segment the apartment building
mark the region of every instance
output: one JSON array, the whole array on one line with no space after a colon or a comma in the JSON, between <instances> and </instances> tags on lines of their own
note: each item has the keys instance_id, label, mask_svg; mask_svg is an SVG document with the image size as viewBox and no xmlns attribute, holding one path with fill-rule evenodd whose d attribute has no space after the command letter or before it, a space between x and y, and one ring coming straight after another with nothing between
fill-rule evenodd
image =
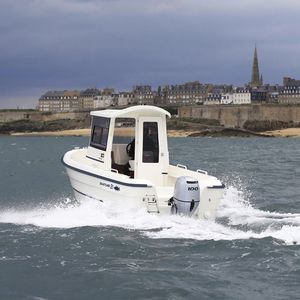
<instances>
[{"instance_id":1,"label":"apartment building","mask_svg":"<svg viewBox=\"0 0 300 300\"><path fill-rule=\"evenodd\" d=\"M80 91L74 90L76 91L70 91L64 90L66 91L49 91L44 94L40 97L39 102L38 109L43 112L64 112L71 111L82 110L83 106L82 100L80 97Z\"/></svg>"},{"instance_id":2,"label":"apartment building","mask_svg":"<svg viewBox=\"0 0 300 300\"><path fill-rule=\"evenodd\" d=\"M82 101L82 109L85 110L89 111L94 109L94 99L95 97L100 95L101 93L102 92L98 89L94 88L89 88L80 92L80 97Z\"/></svg>"},{"instance_id":3,"label":"apartment building","mask_svg":"<svg viewBox=\"0 0 300 300\"><path fill-rule=\"evenodd\" d=\"M203 104L208 94L209 89L211 85L204 85L197 81L192 82L188 82L183 84L172 85L168 85L163 87L161 92L163 101L165 104L174 105L184 105L199 104Z\"/></svg>"},{"instance_id":4,"label":"apartment building","mask_svg":"<svg viewBox=\"0 0 300 300\"><path fill-rule=\"evenodd\" d=\"M135 100L131 100L137 103L135 104L148 105L153 105L154 103L154 99L156 95L156 93L152 91L152 89L150 85L137 85L139 86L134 86L132 92L134 96Z\"/></svg>"}]
</instances>

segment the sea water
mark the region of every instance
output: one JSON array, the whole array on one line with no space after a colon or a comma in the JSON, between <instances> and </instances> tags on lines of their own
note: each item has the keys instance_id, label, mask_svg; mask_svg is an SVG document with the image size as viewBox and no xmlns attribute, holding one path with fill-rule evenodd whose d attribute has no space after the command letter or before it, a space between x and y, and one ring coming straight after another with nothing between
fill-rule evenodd
<instances>
[{"instance_id":1,"label":"sea water","mask_svg":"<svg viewBox=\"0 0 300 300\"><path fill-rule=\"evenodd\" d=\"M300 138L169 138L170 162L184 164L193 169L203 169L221 179L227 187L215 222L201 221L179 216L160 216L147 214L144 210L135 210L89 199L81 203L75 200L64 168L59 159L69 149L87 145L89 139L80 137L0 137L0 299L300 299Z\"/></svg>"}]
</instances>

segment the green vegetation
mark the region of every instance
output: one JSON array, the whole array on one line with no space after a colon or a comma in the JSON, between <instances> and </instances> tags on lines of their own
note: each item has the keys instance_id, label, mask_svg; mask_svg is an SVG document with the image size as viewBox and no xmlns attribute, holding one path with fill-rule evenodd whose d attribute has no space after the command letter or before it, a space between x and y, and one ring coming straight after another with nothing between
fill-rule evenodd
<instances>
[{"instance_id":1,"label":"green vegetation","mask_svg":"<svg viewBox=\"0 0 300 300\"><path fill-rule=\"evenodd\" d=\"M0 113L3 112L37 112L37 110L33 109L0 109Z\"/></svg>"},{"instance_id":2,"label":"green vegetation","mask_svg":"<svg viewBox=\"0 0 300 300\"><path fill-rule=\"evenodd\" d=\"M47 115L45 116L49 115L52 115L54 113L50 112L41 112L41 115Z\"/></svg>"},{"instance_id":3,"label":"green vegetation","mask_svg":"<svg viewBox=\"0 0 300 300\"><path fill-rule=\"evenodd\" d=\"M266 120L264 121L246 121L243 126L244 129L257 132L269 131L287 128L298 127L300 126L300 124L290 121L292 122L286 122L271 120L272 121Z\"/></svg>"},{"instance_id":4,"label":"green vegetation","mask_svg":"<svg viewBox=\"0 0 300 300\"><path fill-rule=\"evenodd\" d=\"M197 118L198 119L192 118L182 118L179 120L186 122L196 123L204 125L213 126L221 126L219 120L213 119Z\"/></svg>"},{"instance_id":5,"label":"green vegetation","mask_svg":"<svg viewBox=\"0 0 300 300\"><path fill-rule=\"evenodd\" d=\"M204 119L183 118L173 118L175 119L171 119L167 120L167 128L173 130L201 130L209 128L220 128L221 126L218 120Z\"/></svg>"},{"instance_id":6,"label":"green vegetation","mask_svg":"<svg viewBox=\"0 0 300 300\"><path fill-rule=\"evenodd\" d=\"M205 137L254 137L252 136L259 137L272 137L270 136L257 133L245 130L230 128L220 128L218 129L208 129L200 132L196 132L189 135L189 137L200 137L198 136Z\"/></svg>"},{"instance_id":7,"label":"green vegetation","mask_svg":"<svg viewBox=\"0 0 300 300\"><path fill-rule=\"evenodd\" d=\"M179 119L170 119L172 120L167 120L167 128L171 130L188 130L190 126L186 123L181 122Z\"/></svg>"},{"instance_id":8,"label":"green vegetation","mask_svg":"<svg viewBox=\"0 0 300 300\"><path fill-rule=\"evenodd\" d=\"M62 120L42 121L22 120L14 121L6 123L0 123L0 134L7 134L15 132L34 132L53 131L73 129L77 129L89 127L90 120L86 119L60 119Z\"/></svg>"}]
</instances>

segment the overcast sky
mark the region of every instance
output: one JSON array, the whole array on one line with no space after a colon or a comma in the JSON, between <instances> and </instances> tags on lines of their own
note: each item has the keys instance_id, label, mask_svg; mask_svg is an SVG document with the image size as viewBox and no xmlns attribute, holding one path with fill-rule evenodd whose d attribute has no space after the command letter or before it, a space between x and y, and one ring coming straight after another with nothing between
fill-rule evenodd
<instances>
[{"instance_id":1,"label":"overcast sky","mask_svg":"<svg viewBox=\"0 0 300 300\"><path fill-rule=\"evenodd\" d=\"M137 84L150 84L154 86L197 80L204 83L222 83L242 85L250 80L254 46L257 45L260 68L266 83L281 83L283 75L300 79L300 0L119 0L0 0L0 108L14 107L35 107L40 95L48 90L77 89L92 87L113 87L126 90Z\"/></svg>"}]
</instances>

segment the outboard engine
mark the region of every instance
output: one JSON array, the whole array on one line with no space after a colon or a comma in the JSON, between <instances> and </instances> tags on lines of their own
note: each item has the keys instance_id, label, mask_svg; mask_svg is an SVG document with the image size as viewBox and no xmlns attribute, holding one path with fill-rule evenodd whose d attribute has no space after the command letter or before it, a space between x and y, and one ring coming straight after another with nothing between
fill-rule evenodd
<instances>
[{"instance_id":1,"label":"outboard engine","mask_svg":"<svg viewBox=\"0 0 300 300\"><path fill-rule=\"evenodd\" d=\"M182 176L177 178L175 185L173 198L170 199L171 209L172 214L179 214L189 216L193 215L197 209L200 202L200 189L199 184L197 179L187 176Z\"/></svg>"}]
</instances>

